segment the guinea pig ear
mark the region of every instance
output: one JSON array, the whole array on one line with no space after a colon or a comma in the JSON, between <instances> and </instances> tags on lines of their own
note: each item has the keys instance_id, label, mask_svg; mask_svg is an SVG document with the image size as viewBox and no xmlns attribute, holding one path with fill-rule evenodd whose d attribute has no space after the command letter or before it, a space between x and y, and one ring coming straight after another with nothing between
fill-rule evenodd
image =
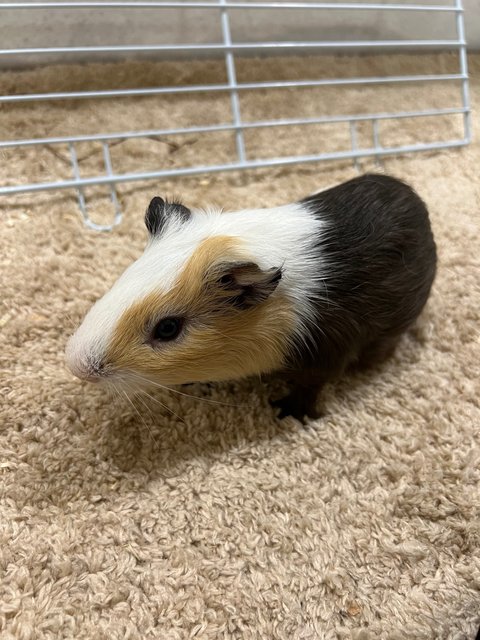
<instances>
[{"instance_id":1,"label":"guinea pig ear","mask_svg":"<svg viewBox=\"0 0 480 640\"><path fill-rule=\"evenodd\" d=\"M263 270L255 263L249 262L219 264L215 285L219 288L224 302L238 309L248 309L264 301L273 293L282 277L282 272L280 268L274 268Z\"/></svg>"},{"instance_id":2,"label":"guinea pig ear","mask_svg":"<svg viewBox=\"0 0 480 640\"><path fill-rule=\"evenodd\" d=\"M152 236L157 236L161 234L169 220L173 217L185 221L189 219L191 215L191 211L181 203L176 201L171 202L164 200L160 197L156 196L151 201L145 214L145 222L147 229Z\"/></svg>"}]
</instances>

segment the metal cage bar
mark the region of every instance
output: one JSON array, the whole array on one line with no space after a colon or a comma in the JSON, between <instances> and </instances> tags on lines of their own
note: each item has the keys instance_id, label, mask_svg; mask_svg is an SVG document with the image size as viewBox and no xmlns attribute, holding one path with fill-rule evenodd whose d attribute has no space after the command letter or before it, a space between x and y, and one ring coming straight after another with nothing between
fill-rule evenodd
<instances>
[{"instance_id":1,"label":"metal cage bar","mask_svg":"<svg viewBox=\"0 0 480 640\"><path fill-rule=\"evenodd\" d=\"M205 53L222 54L225 59L227 82L215 84L103 90L53 92L6 95L0 95L0 102L5 104L51 100L66 100L174 95L202 93L226 93L230 95L231 122L178 128L166 127L155 129L54 137L30 138L0 141L0 149L34 147L45 145L68 145L73 178L55 181L0 186L0 195L74 188L77 193L79 206L86 224L95 229L108 229L121 221L121 211L115 187L117 183L255 168L280 166L325 160L351 159L356 167L360 158L373 157L379 163L382 158L397 154L458 147L468 144L471 139L471 132L468 75L463 9L461 0L452 0L453 5L396 4L345 2L237 2L233 0L212 0L196 2L171 1L125 2L9 2L0 4L0 10L91 9L203 9L217 13L221 28L222 42L207 43L89 46L60 46L0 49L0 59L6 60L14 56L29 56L122 53ZM451 15L455 21L456 39L431 39L323 41L235 42L232 37L229 11L258 10L286 11L307 10L314 13L331 10L350 11L376 11ZM310 118L288 118L247 122L241 118L241 96L244 91L266 91L274 89L307 89L317 87L396 85L437 82L459 83L462 106L412 111L327 115ZM288 53L310 50L319 51L350 51L407 50L412 49L445 49L459 51L459 72L377 77L331 78L259 82L237 82L235 54L244 52L267 53L278 50ZM205 134L214 132L232 132L235 137L237 160L227 163L134 173L116 173L112 165L109 146L112 141L163 135L173 136L192 133ZM350 150L275 158L247 158L244 131L264 128L327 124L344 122L349 128ZM382 122L410 118L448 116L462 115L463 121L463 136L457 139L391 146L382 144L380 126ZM114 215L111 225L98 225L89 218L84 189L94 185L109 186ZM102 146L105 174L82 177L75 145L82 142L99 142ZM357 125L361 122L370 122L372 127L372 146L362 148L359 143Z\"/></svg>"},{"instance_id":2,"label":"metal cage bar","mask_svg":"<svg viewBox=\"0 0 480 640\"><path fill-rule=\"evenodd\" d=\"M234 85L235 91L292 88L307 88L333 86L344 86L423 82L440 82L458 80L468 80L468 74L464 73L457 74L440 74L359 78L321 79L322 80L238 83ZM143 96L209 92L224 92L233 90L230 84L216 84L214 85L197 85L173 87L158 87L142 89L70 92L65 92L0 96L0 103L33 101L42 100L61 100Z\"/></svg>"},{"instance_id":3,"label":"metal cage bar","mask_svg":"<svg viewBox=\"0 0 480 640\"><path fill-rule=\"evenodd\" d=\"M373 147L351 151L344 151L328 153L257 160L247 160L243 163L235 162L227 164L180 168L176 169L134 173L69 180L57 182L2 187L0 194L7 195L30 192L47 191L72 188L79 188L97 185L109 185L113 183L142 181L158 178L168 178L178 176L188 176L206 173L216 173L226 171L235 171L241 169L256 169L264 167L275 167L314 162L325 160L341 160L394 155L419 152L427 150L437 150L463 146L468 143L463 140L451 140L453 141L438 142L414 145L406 145L381 149Z\"/></svg>"},{"instance_id":4,"label":"metal cage bar","mask_svg":"<svg viewBox=\"0 0 480 640\"><path fill-rule=\"evenodd\" d=\"M464 25L462 2L462 0L456 0L456 24L458 40L463 43L460 48L459 52L460 60L460 72L463 77L462 84L462 101L465 112L464 113L464 136L467 141L471 141L471 127L470 120L471 118L470 109L468 77L467 52Z\"/></svg>"},{"instance_id":5,"label":"metal cage bar","mask_svg":"<svg viewBox=\"0 0 480 640\"><path fill-rule=\"evenodd\" d=\"M358 3L277 2L258 2L252 3L231 1L227 1L222 5L229 9L311 9L336 10L370 10L420 12L450 12L455 13L459 10L457 6L434 5L396 4L368 3L364 4ZM87 9L96 8L184 8L219 9L219 2L190 2L186 1L144 2L90 2L42 2L34 3L28 2L4 3L0 4L0 9L30 9L63 8Z\"/></svg>"},{"instance_id":6,"label":"metal cage bar","mask_svg":"<svg viewBox=\"0 0 480 640\"><path fill-rule=\"evenodd\" d=\"M197 133L210 133L236 130L238 125L226 124L192 127L172 129L155 129L127 132L121 132L93 135L84 135L68 137L57 137L0 141L0 148L19 147L52 144L58 144L128 139L135 138L145 138L153 136L178 135ZM365 121L386 120L460 114L464 115L468 112L465 107L453 108L418 111L399 112L394 114L386 113L377 113L341 116L327 116L315 118L288 119L251 122L245 122L241 124L242 129L249 129L336 123L353 123Z\"/></svg>"},{"instance_id":7,"label":"metal cage bar","mask_svg":"<svg viewBox=\"0 0 480 640\"><path fill-rule=\"evenodd\" d=\"M0 56L13 55L73 54L86 53L125 53L158 52L168 53L179 52L219 52L223 51L230 52L235 50L242 51L258 51L282 49L286 50L295 49L356 49L367 48L371 49L398 48L419 48L423 47L444 48L460 48L466 43L462 40L388 40L371 42L371 41L304 41L251 43L197 44L159 45L143 45L68 47L24 48L14 49L0 49Z\"/></svg>"},{"instance_id":8,"label":"metal cage bar","mask_svg":"<svg viewBox=\"0 0 480 640\"><path fill-rule=\"evenodd\" d=\"M229 48L232 46L232 42L228 12L226 6L226 0L219 0L221 7L221 22L223 38L225 47L229 47L225 53L225 58L227 71L228 81L230 89L231 105L235 130L237 152L239 161L242 163L246 160L245 149L245 145L241 123L240 106L239 97L237 89L238 85L237 83L235 65L233 51Z\"/></svg>"}]
</instances>

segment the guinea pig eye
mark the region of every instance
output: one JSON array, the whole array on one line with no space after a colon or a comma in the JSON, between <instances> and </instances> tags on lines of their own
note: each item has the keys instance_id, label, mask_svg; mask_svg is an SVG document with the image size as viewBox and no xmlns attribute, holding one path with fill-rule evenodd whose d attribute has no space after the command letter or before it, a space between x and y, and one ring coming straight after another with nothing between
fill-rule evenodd
<instances>
[{"instance_id":1,"label":"guinea pig eye","mask_svg":"<svg viewBox=\"0 0 480 640\"><path fill-rule=\"evenodd\" d=\"M234 284L235 280L234 281L234 276L231 274L224 274L219 280L219 284L224 286L228 286Z\"/></svg>"},{"instance_id":2,"label":"guinea pig eye","mask_svg":"<svg viewBox=\"0 0 480 640\"><path fill-rule=\"evenodd\" d=\"M177 338L181 331L184 323L183 318L168 317L160 320L155 326L153 330L152 337L153 341L160 341L164 342L171 341Z\"/></svg>"}]
</instances>

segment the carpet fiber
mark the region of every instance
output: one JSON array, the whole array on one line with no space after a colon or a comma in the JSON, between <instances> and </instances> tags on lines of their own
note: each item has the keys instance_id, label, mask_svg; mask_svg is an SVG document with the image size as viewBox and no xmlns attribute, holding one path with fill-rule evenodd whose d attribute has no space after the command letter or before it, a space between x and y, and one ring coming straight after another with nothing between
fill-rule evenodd
<instances>
[{"instance_id":1,"label":"carpet fiber","mask_svg":"<svg viewBox=\"0 0 480 640\"><path fill-rule=\"evenodd\" d=\"M439 251L439 270L431 299L419 325L405 336L393 358L377 371L348 377L326 389L327 416L305 427L291 419L277 421L267 401L279 388L253 380L217 385L195 385L182 390L201 399L162 391L136 400L112 399L101 388L80 383L66 371L63 360L65 341L86 310L143 248L146 234L141 219L152 194L178 193L193 207L213 203L229 208L281 204L357 174L349 163L319 164L266 171L198 177L162 183L124 185L118 189L126 220L112 234L99 234L83 228L73 193L61 192L2 199L0 322L1 327L0 528L0 636L2 640L79 639L182 640L186 639L373 640L473 640L480 621L480 222L479 143L464 149L386 159L383 170L411 182L428 204ZM218 121L228 117L228 96L196 98L87 101L2 107L2 137L38 136ZM148 64L127 63L4 73L0 79L1 92L107 87L218 80L219 63ZM425 95L441 107L459 92L432 86L401 91L390 88L331 90L276 100L269 94L246 95L243 108L247 118L360 110L417 107ZM205 146L197 136L129 141L112 147L112 157L117 171L228 160L235 144L230 134L215 134ZM247 136L247 150L258 155L344 148L349 128L331 127L304 132L268 131ZM67 148L1 152L1 182L52 179L70 176ZM423 58L329 59L316 63L321 75L347 73L422 72ZM407 142L454 136L450 119L435 125L426 119L406 126L385 125L384 135ZM278 59L268 68L250 61L238 71L253 78L310 76L313 59ZM101 164L101 147L86 144L78 150L85 176ZM86 192L92 212L102 220L110 213L106 191L92 189ZM470 57L475 117L480 107L480 57ZM456 59L438 55L438 71L449 71ZM362 162L363 171L374 168L371 162ZM371 135L365 125L358 136Z\"/></svg>"}]
</instances>

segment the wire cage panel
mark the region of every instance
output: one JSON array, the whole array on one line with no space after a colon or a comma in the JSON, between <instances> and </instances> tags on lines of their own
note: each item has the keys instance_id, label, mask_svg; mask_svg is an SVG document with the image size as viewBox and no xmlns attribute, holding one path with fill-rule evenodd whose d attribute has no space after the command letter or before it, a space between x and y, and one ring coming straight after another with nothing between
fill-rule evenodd
<instances>
[{"instance_id":1,"label":"wire cage panel","mask_svg":"<svg viewBox=\"0 0 480 640\"><path fill-rule=\"evenodd\" d=\"M360 158L373 157L378 160L390 155L456 147L468 144L471 138L467 59L462 2L458 0L445 4L271 1L236 2L232 0L200 0L196 2L165 1L137 2L0 2L0 13L55 11L88 12L94 17L96 11L134 10L169 11L203 11L221 35L221 41L211 42L17 47L0 50L0 62L16 59L40 61L61 57L62 61L92 59L113 56L157 56L224 57L224 70L217 82L182 85L175 84L144 87L59 91L12 92L0 96L0 107L43 102L58 104L65 101L135 98L175 99L184 96L229 96L229 117L219 121L172 126L167 118L160 119L158 128L93 133L85 135L42 136L0 140L0 149L68 148L71 176L62 179L0 185L0 195L67 189L76 189L80 209L87 225L96 229L110 229L121 220L121 210L116 190L116 184L144 180L331 160L351 160L356 164ZM315 77L284 79L245 78L243 58L252 54L265 56L294 54L398 52L452 50L458 55L458 70L454 72L429 72L425 69L416 74L369 75L337 77ZM414 103L407 110L370 108L360 112L325 112L320 102L313 112L302 112L300 98L298 112L284 117L263 117L260 106L250 113L245 108L244 95L276 96L294 91L341 89L371 91L380 86L396 89L402 87L423 86L428 103L429 86L447 82L455 87L456 103L419 107ZM157 167L142 171L123 170L116 167L111 152L112 146L120 141L148 139L163 136L174 139L194 134L208 141L208 135L233 135L234 142L228 157L215 164L203 163L161 169ZM453 37L430 39L421 38L369 39L355 36L351 39L315 39L315 33L321 32L322 16L331 11L342 12L345 16L383 14L426 16L443 16ZM314 143L320 126L343 126L347 143L343 149L334 148L272 157L257 150L253 154L249 142L252 136L261 141L262 132L273 129L283 131L300 127L311 134ZM312 28L307 35L311 38L280 41L254 39L261 31L253 29L248 40L237 41L234 16L260 12L288 13L290 23L295 24L295 15L308 15ZM384 125L415 119L432 119L445 117L462 118L462 132L450 139L418 141L388 142L383 133ZM98 225L90 219L86 203L85 188L104 184L109 190L114 212L112 224ZM101 145L103 168L87 175L77 150L84 143Z\"/></svg>"}]
</instances>

